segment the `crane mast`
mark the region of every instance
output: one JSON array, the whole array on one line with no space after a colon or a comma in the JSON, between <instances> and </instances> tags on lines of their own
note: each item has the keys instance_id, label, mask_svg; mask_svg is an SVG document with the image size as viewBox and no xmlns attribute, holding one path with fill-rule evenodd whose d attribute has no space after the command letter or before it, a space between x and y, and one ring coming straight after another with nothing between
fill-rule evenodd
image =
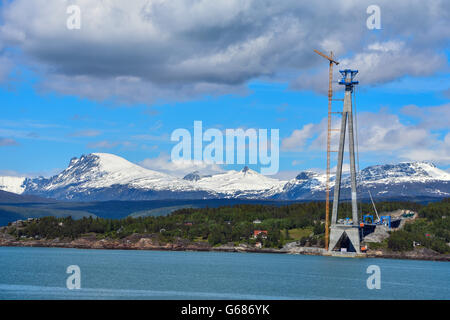
<instances>
[{"instance_id":1,"label":"crane mast","mask_svg":"<svg viewBox=\"0 0 450 320\"><path fill-rule=\"evenodd\" d=\"M331 149L330 151L331 139L331 127L332 105L332 101L333 93L332 89L333 69L333 64L339 65L339 62L335 61L333 56L333 52L330 52L330 56L328 56L319 51L314 49L316 53L329 61L329 78L328 101L328 114L327 137L327 158L326 181L326 207L325 230L325 249L328 250L329 238L329 219L330 203L329 199L330 193L330 157Z\"/></svg>"}]
</instances>

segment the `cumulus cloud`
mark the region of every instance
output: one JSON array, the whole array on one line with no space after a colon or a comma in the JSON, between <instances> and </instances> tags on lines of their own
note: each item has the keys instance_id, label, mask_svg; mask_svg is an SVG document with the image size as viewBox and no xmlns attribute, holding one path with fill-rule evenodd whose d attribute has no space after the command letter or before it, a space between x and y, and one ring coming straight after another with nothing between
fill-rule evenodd
<instances>
[{"instance_id":1,"label":"cumulus cloud","mask_svg":"<svg viewBox=\"0 0 450 320\"><path fill-rule=\"evenodd\" d=\"M143 167L181 177L183 177L187 174L195 171L199 171L203 175L219 173L224 171L221 166L211 163L207 163L202 161L192 160L180 160L172 161L169 155L162 153L158 157L145 159L139 163Z\"/></svg>"},{"instance_id":2,"label":"cumulus cloud","mask_svg":"<svg viewBox=\"0 0 450 320\"><path fill-rule=\"evenodd\" d=\"M390 82L405 76L429 76L444 68L447 64L446 54L442 53L437 53L429 49L424 49L418 50L403 41L388 41L384 42L376 42L369 45L360 52L349 58L345 58L340 61L339 68L334 68L334 79L340 79L341 75L339 74L338 69L355 69L359 71L357 79L363 85L369 85L373 86ZM291 86L296 89L311 90L325 94L328 89L324 83L328 75L328 70L324 68L319 72L313 73L306 77L302 76L292 83ZM334 90L338 90L343 89L343 86L339 86L336 81L334 84Z\"/></svg>"},{"instance_id":3,"label":"cumulus cloud","mask_svg":"<svg viewBox=\"0 0 450 320\"><path fill-rule=\"evenodd\" d=\"M358 124L361 129L359 131L359 147L360 151L395 151L404 148L414 148L418 146L428 146L432 135L427 130L413 126L409 126L401 123L397 115L390 114L385 110L382 109L380 113L362 112L358 117Z\"/></svg>"},{"instance_id":4,"label":"cumulus cloud","mask_svg":"<svg viewBox=\"0 0 450 320\"><path fill-rule=\"evenodd\" d=\"M431 161L439 163L446 165L450 164L450 133L447 133L443 140L435 141L435 148L432 149L423 147L418 147L414 149L408 150L402 150L400 156L405 159L411 160L426 161Z\"/></svg>"},{"instance_id":5,"label":"cumulus cloud","mask_svg":"<svg viewBox=\"0 0 450 320\"><path fill-rule=\"evenodd\" d=\"M118 0L91 1L87 0L17 0L2 5L2 24L0 28L0 42L6 47L19 48L25 62L41 75L40 89L78 95L97 100L115 99L127 102L150 102L163 99L188 99L204 94L245 93L245 83L252 79L267 77L289 81L294 73L302 76L290 84L293 88L319 90L323 86L322 69L325 73L326 65L311 49L333 51L342 58L342 64L362 69L361 78L368 84L376 84L390 81L406 75L419 76L430 75L447 64L446 59L441 54L448 44L450 2L433 0L424 5L421 1L378 1L382 16L382 33L377 34L366 28L366 9L372 1L327 1L221 0L209 1L177 0L173 1L151 0L122 1ZM80 30L67 30L66 25L66 9L69 4L80 5L82 22Z\"/></svg>"},{"instance_id":6,"label":"cumulus cloud","mask_svg":"<svg viewBox=\"0 0 450 320\"><path fill-rule=\"evenodd\" d=\"M450 134L440 137L439 132L435 132L435 129L448 128L448 118L441 121L437 121L435 126L428 122L427 116L416 124L404 124L397 115L389 113L387 109L382 109L378 112L360 112L357 118L358 132L357 136L359 151L366 154L403 160L427 160L442 164L450 164ZM288 137L282 140L282 146L290 146L284 151L326 151L327 118L318 123L304 125L303 130L296 130ZM436 112L436 117L441 108L447 109L447 105L425 108L418 110L409 106L401 109L409 114L420 115ZM337 150L338 144L339 132L332 131L331 150ZM339 128L340 120L334 120L332 127Z\"/></svg>"},{"instance_id":7,"label":"cumulus cloud","mask_svg":"<svg viewBox=\"0 0 450 320\"><path fill-rule=\"evenodd\" d=\"M0 83L1 83L5 82L8 77L8 76L12 70L13 66L13 63L8 57L0 55Z\"/></svg>"},{"instance_id":8,"label":"cumulus cloud","mask_svg":"<svg viewBox=\"0 0 450 320\"><path fill-rule=\"evenodd\" d=\"M443 54L437 54L431 50L424 49L419 51L407 46L406 42L402 41L389 41L385 42L377 42L369 45L366 50L349 59L343 59L341 63L343 69L352 67L359 70L360 74L359 78L361 82L373 84L385 83L406 75L417 76L427 76L433 74L440 68L446 65L446 56Z\"/></svg>"},{"instance_id":9,"label":"cumulus cloud","mask_svg":"<svg viewBox=\"0 0 450 320\"><path fill-rule=\"evenodd\" d=\"M290 150L292 151L298 149L302 149L306 143L308 139L312 137L312 136L316 131L316 126L313 124L308 124L304 126L303 127L303 128L299 130L298 129L294 130L290 136L282 140L282 144L281 146L282 150Z\"/></svg>"},{"instance_id":10,"label":"cumulus cloud","mask_svg":"<svg viewBox=\"0 0 450 320\"><path fill-rule=\"evenodd\" d=\"M420 107L415 105L411 105L405 106L400 110L403 115L409 116L418 120L420 127L432 130L446 129L450 128L450 103L438 106Z\"/></svg>"}]
</instances>

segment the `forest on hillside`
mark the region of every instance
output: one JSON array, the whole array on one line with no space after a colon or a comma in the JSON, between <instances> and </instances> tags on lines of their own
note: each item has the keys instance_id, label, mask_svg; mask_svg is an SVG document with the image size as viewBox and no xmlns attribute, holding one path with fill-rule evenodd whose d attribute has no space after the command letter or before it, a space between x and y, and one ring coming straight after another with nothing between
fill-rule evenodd
<instances>
[{"instance_id":1,"label":"forest on hillside","mask_svg":"<svg viewBox=\"0 0 450 320\"><path fill-rule=\"evenodd\" d=\"M133 234L152 235L162 242L168 243L180 238L192 241L206 241L212 246L233 243L243 243L254 244L259 241L264 247L279 248L289 241L298 240L301 245L324 246L324 236L325 202L309 202L280 206L257 204L242 204L212 208L186 208L177 210L166 216L157 216L117 219L110 219L86 217L76 220L69 217L62 218L46 217L27 222L19 229L10 224L9 233L20 239L26 238L43 239L75 239L87 234L96 234L97 238L121 239ZM412 249L413 240L440 253L449 253L450 231L450 221L447 216L450 211L450 199L425 205L414 202L380 202L376 204L378 212L390 212L399 209L408 209L419 213L419 218L405 226L404 230L394 231L386 243L389 249L400 251ZM351 203L342 203L340 207L340 219L351 215ZM360 207L360 214L374 214L372 205L364 202ZM255 230L267 231L254 237Z\"/></svg>"}]
</instances>

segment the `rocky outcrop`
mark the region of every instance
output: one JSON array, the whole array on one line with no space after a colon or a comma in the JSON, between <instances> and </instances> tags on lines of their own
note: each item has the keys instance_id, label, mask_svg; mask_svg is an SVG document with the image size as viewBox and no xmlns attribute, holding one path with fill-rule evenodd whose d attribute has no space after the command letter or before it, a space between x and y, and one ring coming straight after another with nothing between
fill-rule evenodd
<instances>
[{"instance_id":1,"label":"rocky outcrop","mask_svg":"<svg viewBox=\"0 0 450 320\"><path fill-rule=\"evenodd\" d=\"M253 246L242 244L236 246L232 244L213 247L206 242L191 242L188 240L179 238L170 243L163 243L159 242L156 235L144 235L134 234L122 239L98 239L95 234L87 235L74 240L62 239L23 239L19 240L5 232L5 228L0 228L0 246L9 247L43 247L66 248L89 249L143 250L195 251L245 252L262 253L282 253L312 255L331 255L322 248L316 247L302 247L296 242L287 243L282 249L266 248L257 248ZM450 255L443 255L426 248L414 248L416 249L408 252L396 252L385 250L370 250L365 254L359 254L358 257L367 257L428 260L443 261L450 261Z\"/></svg>"},{"instance_id":2,"label":"rocky outcrop","mask_svg":"<svg viewBox=\"0 0 450 320\"><path fill-rule=\"evenodd\" d=\"M445 261L450 261L450 254L440 254L433 250L426 248L422 247L418 248L417 247L413 250L404 252L397 252L384 249L382 250L369 250L367 253L367 257L376 257L398 259L405 259L422 260Z\"/></svg>"},{"instance_id":3,"label":"rocky outcrop","mask_svg":"<svg viewBox=\"0 0 450 320\"><path fill-rule=\"evenodd\" d=\"M325 249L324 248L314 247L308 247L302 246L297 242L289 242L281 249L287 253L292 254L301 254L320 255L326 253Z\"/></svg>"},{"instance_id":4,"label":"rocky outcrop","mask_svg":"<svg viewBox=\"0 0 450 320\"><path fill-rule=\"evenodd\" d=\"M390 234L388 232L388 227L383 225L378 225L374 228L374 232L371 233L365 236L364 239L365 242L374 242L378 243L381 242L386 239L389 238Z\"/></svg>"}]
</instances>

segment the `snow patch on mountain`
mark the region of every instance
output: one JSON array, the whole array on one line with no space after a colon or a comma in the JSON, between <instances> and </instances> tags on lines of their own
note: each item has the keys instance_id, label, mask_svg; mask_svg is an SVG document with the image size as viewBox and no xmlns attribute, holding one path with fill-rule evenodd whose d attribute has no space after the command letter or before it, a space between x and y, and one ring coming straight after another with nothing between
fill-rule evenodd
<instances>
[{"instance_id":1,"label":"snow patch on mountain","mask_svg":"<svg viewBox=\"0 0 450 320\"><path fill-rule=\"evenodd\" d=\"M0 190L1 190L18 194L22 194L24 192L25 188L24 184L25 178L25 177L2 176L1 176L0 179Z\"/></svg>"}]
</instances>

